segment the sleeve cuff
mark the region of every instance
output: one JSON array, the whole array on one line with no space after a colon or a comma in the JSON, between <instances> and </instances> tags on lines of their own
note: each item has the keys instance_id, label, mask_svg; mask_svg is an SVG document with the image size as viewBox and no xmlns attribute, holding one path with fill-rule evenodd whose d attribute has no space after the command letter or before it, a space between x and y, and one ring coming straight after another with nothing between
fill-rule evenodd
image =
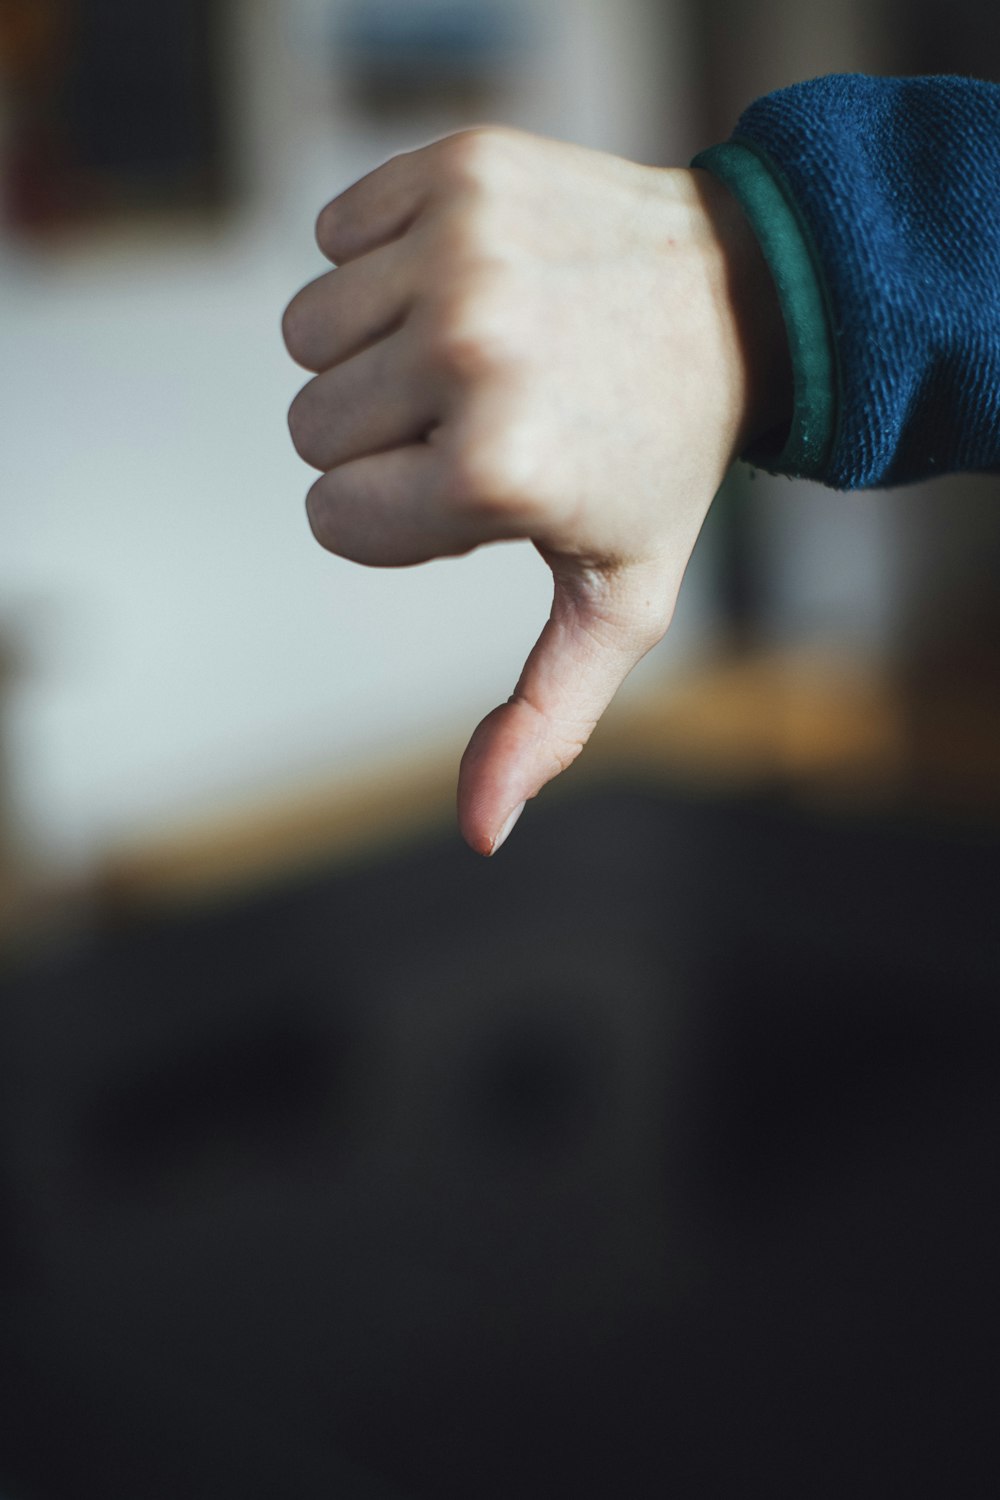
<instances>
[{"instance_id":1,"label":"sleeve cuff","mask_svg":"<svg viewBox=\"0 0 1000 1500\"><path fill-rule=\"evenodd\" d=\"M838 403L835 349L823 277L808 231L772 162L754 143L733 140L697 154L690 166L707 170L724 183L739 201L754 231L773 276L786 327L792 364L794 400L791 424L780 449L764 440L740 456L768 472L823 480L833 446Z\"/></svg>"}]
</instances>

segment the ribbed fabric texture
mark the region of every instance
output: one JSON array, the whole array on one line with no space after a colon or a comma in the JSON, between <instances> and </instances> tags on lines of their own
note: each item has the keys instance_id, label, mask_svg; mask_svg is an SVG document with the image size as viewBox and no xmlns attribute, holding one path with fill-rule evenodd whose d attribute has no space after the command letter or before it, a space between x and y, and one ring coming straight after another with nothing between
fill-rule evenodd
<instances>
[{"instance_id":1,"label":"ribbed fabric texture","mask_svg":"<svg viewBox=\"0 0 1000 1500\"><path fill-rule=\"evenodd\" d=\"M742 115L731 139L748 145L771 167L811 237L831 323L835 359L836 415L832 447L817 480L839 489L897 485L948 471L1000 471L1000 85L959 77L878 78L859 75L835 75L792 86L756 101Z\"/></svg>"},{"instance_id":2,"label":"ribbed fabric texture","mask_svg":"<svg viewBox=\"0 0 1000 1500\"><path fill-rule=\"evenodd\" d=\"M772 273L784 321L793 378L793 408L786 432L761 435L741 457L770 472L811 477L826 471L834 435L837 391L831 318L824 302L824 277L794 202L785 194L772 166L747 144L728 142L701 152L691 164L718 177L740 202Z\"/></svg>"}]
</instances>

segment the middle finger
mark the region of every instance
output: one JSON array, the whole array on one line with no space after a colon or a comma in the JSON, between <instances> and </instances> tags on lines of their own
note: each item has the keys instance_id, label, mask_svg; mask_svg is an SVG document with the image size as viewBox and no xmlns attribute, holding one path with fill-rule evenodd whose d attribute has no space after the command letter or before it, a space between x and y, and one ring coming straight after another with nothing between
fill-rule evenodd
<instances>
[{"instance_id":1,"label":"middle finger","mask_svg":"<svg viewBox=\"0 0 1000 1500\"><path fill-rule=\"evenodd\" d=\"M322 275L301 289L287 306L282 325L287 350L300 365L315 373L327 370L392 332L404 320L412 298L405 270L407 257L394 242Z\"/></svg>"}]
</instances>

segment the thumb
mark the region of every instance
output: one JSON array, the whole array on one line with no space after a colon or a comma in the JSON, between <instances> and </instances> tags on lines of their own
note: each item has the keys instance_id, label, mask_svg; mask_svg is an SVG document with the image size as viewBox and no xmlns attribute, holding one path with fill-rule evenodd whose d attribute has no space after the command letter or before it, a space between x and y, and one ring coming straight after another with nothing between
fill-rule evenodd
<instances>
[{"instance_id":1,"label":"thumb","mask_svg":"<svg viewBox=\"0 0 1000 1500\"><path fill-rule=\"evenodd\" d=\"M529 656L511 699L491 712L476 729L464 755L459 775L458 808L460 831L473 850L486 856L495 853L512 829L526 801L573 762L586 743L599 718L632 668L666 632L677 596L666 569L642 563L601 569L546 557L554 573L554 597L549 619Z\"/></svg>"}]
</instances>

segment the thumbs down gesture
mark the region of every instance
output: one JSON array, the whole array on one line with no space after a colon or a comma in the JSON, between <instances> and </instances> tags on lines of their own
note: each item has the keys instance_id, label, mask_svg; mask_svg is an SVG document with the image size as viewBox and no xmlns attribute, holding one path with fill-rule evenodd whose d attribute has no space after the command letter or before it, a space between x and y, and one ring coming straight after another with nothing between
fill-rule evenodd
<instances>
[{"instance_id":1,"label":"thumbs down gesture","mask_svg":"<svg viewBox=\"0 0 1000 1500\"><path fill-rule=\"evenodd\" d=\"M299 455L320 473L306 500L310 524L319 544L342 557L377 567L408 565L511 538L531 541L553 573L553 606L510 697L479 724L463 757L458 792L460 830L473 849L489 855L499 848L526 802L576 758L627 673L667 630L694 542L729 465L746 444L787 418L791 398L787 348L772 279L741 209L725 187L703 171L655 168L498 126L460 132L388 161L335 198L318 216L317 243L334 268L298 292L284 313L283 332L290 355L313 375L288 412L292 439Z\"/></svg>"}]
</instances>

